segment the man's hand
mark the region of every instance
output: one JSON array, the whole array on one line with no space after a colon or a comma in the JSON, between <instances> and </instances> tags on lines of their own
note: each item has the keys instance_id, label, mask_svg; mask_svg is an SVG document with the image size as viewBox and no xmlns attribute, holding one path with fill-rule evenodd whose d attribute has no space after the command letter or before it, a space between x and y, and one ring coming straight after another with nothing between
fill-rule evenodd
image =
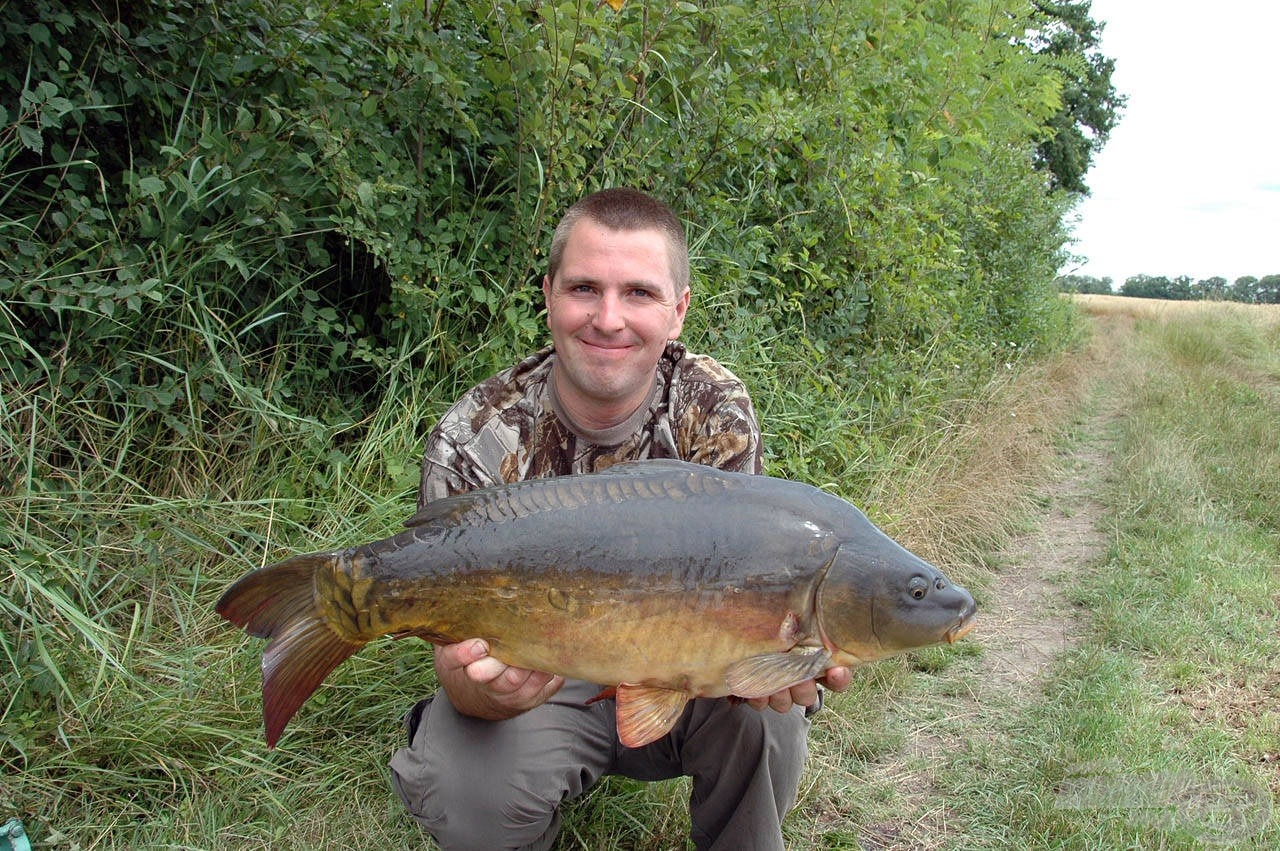
<instances>
[{"instance_id":1,"label":"man's hand","mask_svg":"<svg viewBox=\"0 0 1280 851\"><path fill-rule=\"evenodd\" d=\"M759 711L767 707L779 712L786 712L796 705L811 707L818 702L818 682L831 691L842 692L851 684L852 672L849 667L834 667L826 670L822 678L818 680L807 680L764 698L748 699L746 703Z\"/></svg>"},{"instance_id":2,"label":"man's hand","mask_svg":"<svg viewBox=\"0 0 1280 851\"><path fill-rule=\"evenodd\" d=\"M490 656L487 643L481 639L473 639L450 645L435 645L434 664L438 679L454 708L461 714L486 720L504 720L523 713L547 701L564 683L563 677L509 666Z\"/></svg>"}]
</instances>

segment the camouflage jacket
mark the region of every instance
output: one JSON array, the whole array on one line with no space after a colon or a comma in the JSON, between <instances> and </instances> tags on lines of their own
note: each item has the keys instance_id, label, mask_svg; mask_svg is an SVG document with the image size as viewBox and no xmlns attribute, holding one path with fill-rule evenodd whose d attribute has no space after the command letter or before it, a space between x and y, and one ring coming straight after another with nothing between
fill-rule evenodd
<instances>
[{"instance_id":1,"label":"camouflage jacket","mask_svg":"<svg viewBox=\"0 0 1280 851\"><path fill-rule=\"evenodd\" d=\"M762 461L760 429L745 385L728 370L708 356L689 353L680 342L671 342L659 361L651 397L627 422L605 432L590 432L576 427L561 413L549 378L555 354L550 346L472 388L448 411L428 437L419 492L419 506L435 499L482 487L536 478L600 471L618 462L654 458L676 458L734 471L760 474Z\"/></svg>"}]
</instances>

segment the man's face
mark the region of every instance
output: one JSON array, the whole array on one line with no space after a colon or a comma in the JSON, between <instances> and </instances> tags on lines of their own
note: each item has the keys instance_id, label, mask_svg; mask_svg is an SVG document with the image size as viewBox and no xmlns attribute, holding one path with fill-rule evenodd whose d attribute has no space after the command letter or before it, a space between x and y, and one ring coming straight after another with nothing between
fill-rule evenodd
<instances>
[{"instance_id":1,"label":"man's face","mask_svg":"<svg viewBox=\"0 0 1280 851\"><path fill-rule=\"evenodd\" d=\"M548 324L557 353L557 391L569 414L584 426L596 428L616 424L635 410L645 399L653 380L655 369L667 341L679 336L688 304L689 290L676 294L665 236L659 230L614 231L584 217L571 229L555 279L544 277L543 287L548 311Z\"/></svg>"}]
</instances>

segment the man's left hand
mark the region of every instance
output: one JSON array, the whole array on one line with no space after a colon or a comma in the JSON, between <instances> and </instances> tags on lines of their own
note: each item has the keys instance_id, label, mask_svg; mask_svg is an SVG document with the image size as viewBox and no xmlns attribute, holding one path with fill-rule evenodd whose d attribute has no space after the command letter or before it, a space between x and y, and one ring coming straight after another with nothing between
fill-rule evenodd
<instances>
[{"instance_id":1,"label":"man's left hand","mask_svg":"<svg viewBox=\"0 0 1280 851\"><path fill-rule=\"evenodd\" d=\"M852 672L850 668L841 666L827 669L821 679L804 681L767 697L746 700L747 704L760 711L767 707L779 712L786 712L798 705L808 708L818 703L818 683L831 691L842 692L851 684Z\"/></svg>"}]
</instances>

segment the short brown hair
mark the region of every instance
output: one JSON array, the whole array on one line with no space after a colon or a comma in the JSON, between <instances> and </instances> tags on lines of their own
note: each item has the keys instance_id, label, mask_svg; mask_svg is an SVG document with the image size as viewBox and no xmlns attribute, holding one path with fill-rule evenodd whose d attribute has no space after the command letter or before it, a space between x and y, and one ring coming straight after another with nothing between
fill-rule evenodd
<instances>
[{"instance_id":1,"label":"short brown hair","mask_svg":"<svg viewBox=\"0 0 1280 851\"><path fill-rule=\"evenodd\" d=\"M596 192L581 199L568 209L554 231L548 258L548 277L554 280L562 260L564 249L573 227L584 217L612 230L629 231L652 229L661 232L666 239L672 276L677 297L689 287L690 274L686 236L680 220L668 205L653 197L632 188L612 188Z\"/></svg>"}]
</instances>

